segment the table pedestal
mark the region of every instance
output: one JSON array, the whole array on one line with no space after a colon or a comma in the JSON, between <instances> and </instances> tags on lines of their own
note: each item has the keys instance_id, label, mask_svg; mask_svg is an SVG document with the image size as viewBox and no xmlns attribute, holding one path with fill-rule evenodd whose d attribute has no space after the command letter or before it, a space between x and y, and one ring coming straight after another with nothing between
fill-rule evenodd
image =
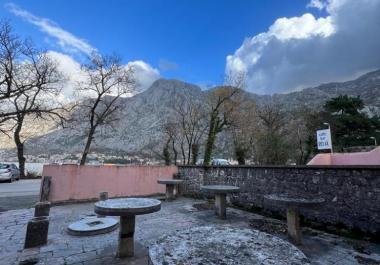
<instances>
[{"instance_id":1,"label":"table pedestal","mask_svg":"<svg viewBox=\"0 0 380 265\"><path fill-rule=\"evenodd\" d=\"M133 215L129 216L122 216L121 215L120 220L119 242L117 255L119 258L128 257L133 257L134 255L134 241L135 221L135 217L136 216Z\"/></svg>"},{"instance_id":2,"label":"table pedestal","mask_svg":"<svg viewBox=\"0 0 380 265\"><path fill-rule=\"evenodd\" d=\"M170 184L166 184L166 199L170 201L170 200L174 200L175 196L174 195L174 187L175 185Z\"/></svg>"},{"instance_id":3,"label":"table pedestal","mask_svg":"<svg viewBox=\"0 0 380 265\"><path fill-rule=\"evenodd\" d=\"M226 219L226 194L215 194L215 212L217 216L221 219Z\"/></svg>"},{"instance_id":4,"label":"table pedestal","mask_svg":"<svg viewBox=\"0 0 380 265\"><path fill-rule=\"evenodd\" d=\"M299 212L297 208L295 208L289 207L291 208L287 208L287 219L288 235L291 240L293 244L300 245L302 242L302 235L301 231L300 224Z\"/></svg>"}]
</instances>

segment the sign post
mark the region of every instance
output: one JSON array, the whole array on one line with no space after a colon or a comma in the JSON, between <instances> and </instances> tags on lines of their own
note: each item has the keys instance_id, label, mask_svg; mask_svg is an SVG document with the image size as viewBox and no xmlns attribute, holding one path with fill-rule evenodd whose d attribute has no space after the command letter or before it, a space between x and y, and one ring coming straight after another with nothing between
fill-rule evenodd
<instances>
[{"instance_id":1,"label":"sign post","mask_svg":"<svg viewBox=\"0 0 380 265\"><path fill-rule=\"evenodd\" d=\"M330 128L328 129L318 130L317 133L317 142L318 150L326 150L330 149L332 154L333 151Z\"/></svg>"}]
</instances>

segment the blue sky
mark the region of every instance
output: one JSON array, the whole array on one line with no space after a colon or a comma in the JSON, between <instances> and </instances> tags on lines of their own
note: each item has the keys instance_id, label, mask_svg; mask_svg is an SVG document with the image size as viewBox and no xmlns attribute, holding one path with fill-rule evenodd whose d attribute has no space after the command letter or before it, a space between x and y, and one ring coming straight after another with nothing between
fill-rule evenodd
<instances>
[{"instance_id":1,"label":"blue sky","mask_svg":"<svg viewBox=\"0 0 380 265\"><path fill-rule=\"evenodd\" d=\"M226 56L240 46L244 38L255 35L266 30L276 18L284 16L295 16L304 13L308 1L304 0L288 1L277 0L267 1L254 1L244 0L240 1L198 0L179 1L175 0L85 1L43 1L15 1L11 2L37 16L47 18L55 22L62 28L83 39L103 53L115 52L121 55L125 61L136 60L143 60L158 69L160 62L172 62L171 68L160 72L164 77L177 78L191 82L215 84L223 80ZM58 49L55 45L46 41L46 34L40 32L37 27L26 22L9 12L4 5L10 1L4 1L0 10L1 17L9 18L18 33L24 36L29 36L39 45L52 49Z\"/></svg>"},{"instance_id":2,"label":"blue sky","mask_svg":"<svg viewBox=\"0 0 380 265\"><path fill-rule=\"evenodd\" d=\"M105 54L114 52L122 56L125 63L138 60L143 61L158 71L161 77L178 79L202 85L214 85L222 82L226 69L237 71L242 64L248 75L249 91L261 93L281 93L326 81L346 79L360 72L376 68L372 62L335 74L326 74L322 76L313 76L314 66L307 68L304 74L292 70L295 65L289 45L300 47L316 37L316 42L324 41L319 45L326 47L326 41L337 35L335 28L337 14L344 15L348 7L355 8L355 0L194 0L178 0L76 1L72 0L60 1L34 0L36 1L1 1L0 10L0 18L9 18L17 33L23 36L30 36L37 45L46 49L64 53L81 62L84 53L61 48L56 39L41 31L39 27L14 12L10 12L10 6L19 9L42 19L48 19L50 23L70 33L90 46ZM271 36L269 42L261 43L255 36L266 32ZM378 0L363 0L373 3L375 11L379 11ZM296 82L296 76L305 76L305 81ZM271 75L282 77L278 82L273 82ZM323 57L317 56L310 64L314 65ZM268 29L273 25L277 25L274 34ZM274 45L272 50L264 53L269 44ZM284 31L294 35L282 38ZM251 45L244 45L244 39L251 40ZM275 23L279 18L286 18L285 22ZM226 65L227 55L232 55L230 62ZM251 59L259 53L260 61ZM327 61L330 56L328 51L324 51ZM282 46L274 46L279 39ZM335 47L337 43L332 43L330 47ZM283 84L284 89L276 89ZM303 16L310 12L311 17ZM310 1L315 3L310 8ZM272 58L274 53L279 58ZM363 13L372 11L365 9ZM377 44L377 39L371 45ZM276 66L283 65L284 69ZM270 54L271 58L265 61ZM323 61L321 65L329 62ZM300 68L298 63L295 68ZM241 52L236 51L241 48Z\"/></svg>"}]
</instances>

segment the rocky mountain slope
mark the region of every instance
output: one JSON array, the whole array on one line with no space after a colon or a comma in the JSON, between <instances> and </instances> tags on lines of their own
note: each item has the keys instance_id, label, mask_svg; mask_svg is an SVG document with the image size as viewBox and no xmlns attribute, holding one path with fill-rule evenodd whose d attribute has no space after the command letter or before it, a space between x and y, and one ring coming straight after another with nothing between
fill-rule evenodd
<instances>
[{"instance_id":1,"label":"rocky mountain slope","mask_svg":"<svg viewBox=\"0 0 380 265\"><path fill-rule=\"evenodd\" d=\"M176 80L169 80L159 79L149 89L141 93L130 98L123 98L118 102L119 106L118 121L111 127L100 127L92 145L92 150L100 153L121 154L143 154L149 156L155 155L155 147L163 142L162 126L166 121L170 120L173 114L172 110L175 103L180 97L196 98L201 101L203 93L199 87ZM84 146L85 137L83 135L84 128L79 125L75 128L67 128L53 131L41 137L30 140L27 145L27 151L34 153L56 153L58 152L71 153L81 152Z\"/></svg>"},{"instance_id":2,"label":"rocky mountain slope","mask_svg":"<svg viewBox=\"0 0 380 265\"><path fill-rule=\"evenodd\" d=\"M162 132L162 124L166 121L170 120L173 114L172 107L181 98L192 98L201 101L205 101L207 91L202 91L198 86L175 80L159 79L148 90L129 98L124 98L119 101L120 112L117 123L111 128L100 128L92 146L92 150L99 153L126 154L132 154L154 156L159 152L164 141L164 136ZM368 107L380 110L380 70L363 75L356 80L345 82L324 84L320 86L286 94L276 94L272 96L251 94L247 92L246 96L254 100L259 104L263 104L273 101L289 110L309 108L320 109L325 101L340 94L346 94L354 96L360 96ZM83 134L84 128L79 124L74 128L56 129L28 141L26 147L27 154L80 153L84 146L85 138Z\"/></svg>"},{"instance_id":3,"label":"rocky mountain slope","mask_svg":"<svg viewBox=\"0 0 380 265\"><path fill-rule=\"evenodd\" d=\"M291 110L296 108L301 109L305 108L318 109L323 105L325 101L333 97L344 94L355 96L360 96L368 107L380 107L380 69L361 76L355 80L344 82L338 82L323 84L319 86L305 89L301 91L298 91L285 94L275 94L272 96L267 96L253 95L253 98L258 102L268 102L272 100L283 106L287 109Z\"/></svg>"}]
</instances>

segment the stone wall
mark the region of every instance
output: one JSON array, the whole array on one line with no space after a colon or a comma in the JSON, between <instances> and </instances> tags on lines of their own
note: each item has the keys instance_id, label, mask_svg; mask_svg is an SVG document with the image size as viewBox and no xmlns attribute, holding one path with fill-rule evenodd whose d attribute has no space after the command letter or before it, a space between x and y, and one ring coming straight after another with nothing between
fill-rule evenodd
<instances>
[{"instance_id":1,"label":"stone wall","mask_svg":"<svg viewBox=\"0 0 380 265\"><path fill-rule=\"evenodd\" d=\"M351 229L359 229L364 232L375 233L380 233L380 166L331 166L327 167L313 166L254 167L242 166L200 167L196 166L183 166L178 168L180 177L185 180L181 188L183 194L193 196L205 196L200 190L200 186L210 184L227 184L239 186L241 190L240 194L230 196L232 203L250 209L258 207L283 214L282 208L265 203L262 195L271 194L286 194L294 196L315 197L323 197L326 203L317 210L301 210L301 214L308 220L324 224L343 225Z\"/></svg>"}]
</instances>

